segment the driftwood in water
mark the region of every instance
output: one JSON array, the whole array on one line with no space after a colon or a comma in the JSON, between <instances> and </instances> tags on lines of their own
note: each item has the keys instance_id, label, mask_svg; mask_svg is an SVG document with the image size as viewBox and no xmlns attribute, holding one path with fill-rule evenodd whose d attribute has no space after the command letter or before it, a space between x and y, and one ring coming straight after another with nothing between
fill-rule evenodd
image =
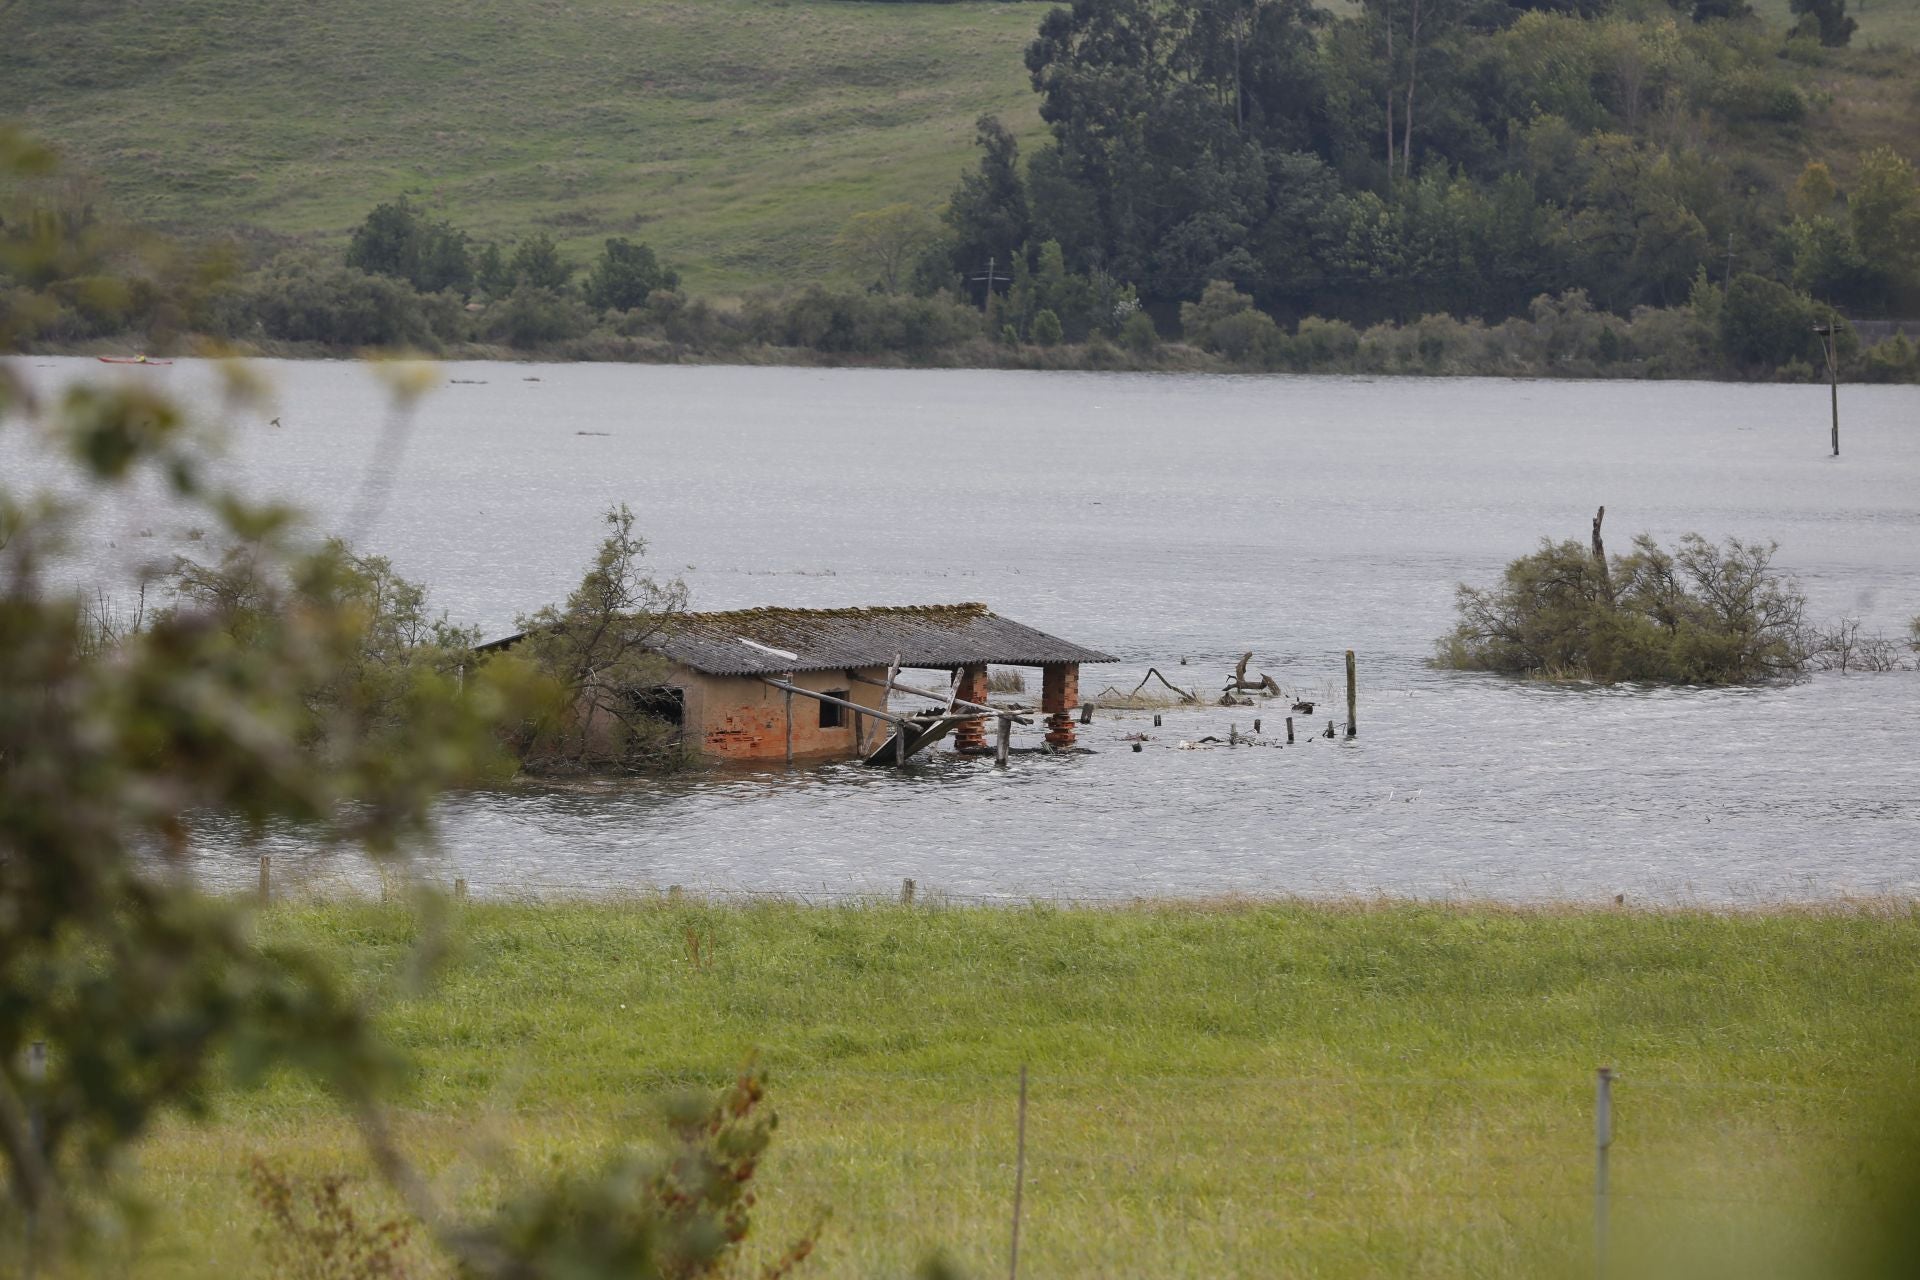
<instances>
[{"instance_id":1,"label":"driftwood in water","mask_svg":"<svg viewBox=\"0 0 1920 1280\"><path fill-rule=\"evenodd\" d=\"M1146 675L1138 684L1130 696L1137 695L1150 679L1158 679L1166 687L1178 695L1183 703L1198 704L1197 694L1183 689L1173 684L1155 668L1150 667Z\"/></svg>"},{"instance_id":2,"label":"driftwood in water","mask_svg":"<svg viewBox=\"0 0 1920 1280\"><path fill-rule=\"evenodd\" d=\"M1247 675L1247 668L1253 653L1250 651L1243 654L1237 664L1233 676L1225 687L1225 693L1230 694L1242 691L1260 692L1265 696L1276 696L1280 694L1279 687L1272 677L1264 674L1257 680L1248 680Z\"/></svg>"}]
</instances>

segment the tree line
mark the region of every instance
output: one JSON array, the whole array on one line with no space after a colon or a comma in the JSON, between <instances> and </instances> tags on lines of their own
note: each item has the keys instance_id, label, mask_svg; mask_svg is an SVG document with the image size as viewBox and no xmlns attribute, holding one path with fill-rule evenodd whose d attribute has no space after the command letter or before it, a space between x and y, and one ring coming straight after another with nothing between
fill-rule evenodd
<instances>
[{"instance_id":1,"label":"tree line","mask_svg":"<svg viewBox=\"0 0 1920 1280\"><path fill-rule=\"evenodd\" d=\"M1791 73L1851 36L1843 0L1796 0L1802 21L1783 40L1753 20L1744 5L1707 0L1677 9L1593 0L1366 0L1356 17L1336 17L1301 0L1078 0L1045 16L1025 58L1049 138L1027 157L997 118L979 121L980 164L955 189L923 280L963 292L1009 288L996 269L1036 268L1045 245L1063 246L1069 271L1125 282L1163 323L1217 280L1234 285L1283 326L1314 316L1365 326L1442 314L1496 321L1526 312L1536 298L1578 290L1614 314L1685 304L1704 271L1724 286L1743 269L1860 314L1910 313L1920 305L1920 188L1911 163L1886 146L1861 156L1853 188L1842 192L1818 160L1786 191L1769 179L1760 153L1769 141L1797 136L1810 105Z\"/></svg>"}]
</instances>

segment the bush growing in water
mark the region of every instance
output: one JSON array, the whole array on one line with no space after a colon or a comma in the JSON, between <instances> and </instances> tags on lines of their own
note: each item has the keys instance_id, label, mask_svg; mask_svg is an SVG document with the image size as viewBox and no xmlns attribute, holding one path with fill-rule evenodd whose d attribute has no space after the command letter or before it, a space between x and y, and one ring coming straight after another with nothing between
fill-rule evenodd
<instances>
[{"instance_id":1,"label":"bush growing in water","mask_svg":"<svg viewBox=\"0 0 1920 1280\"><path fill-rule=\"evenodd\" d=\"M1689 533L1670 552L1642 533L1628 555L1606 558L1575 541L1544 541L1539 551L1511 562L1497 587L1484 589L1462 584L1457 591L1458 625L1439 643L1439 666L1556 678L1720 685L1780 677L1799 671L1808 657L1803 622L1805 600L1794 581L1771 568L1774 546L1729 539L1721 545Z\"/></svg>"}]
</instances>

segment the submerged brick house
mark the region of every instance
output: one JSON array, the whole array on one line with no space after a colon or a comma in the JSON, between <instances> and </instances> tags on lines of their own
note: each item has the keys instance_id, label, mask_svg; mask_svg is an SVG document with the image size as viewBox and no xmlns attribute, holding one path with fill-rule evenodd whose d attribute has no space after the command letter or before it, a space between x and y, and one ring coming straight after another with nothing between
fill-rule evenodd
<instances>
[{"instance_id":1,"label":"submerged brick house","mask_svg":"<svg viewBox=\"0 0 1920 1280\"><path fill-rule=\"evenodd\" d=\"M659 688L632 691L649 713L679 724L684 737L710 757L741 761L861 756L876 764L903 759L951 733L958 751L985 751L987 724L998 722L1002 757L1012 715L988 707L987 666L1037 667L1041 673L1040 713L1048 717L1047 743L1057 748L1071 747L1080 665L1117 659L1003 618L979 603L832 609L768 608L674 615L648 644L672 665ZM920 690L898 684L898 668L944 669L955 677L948 691ZM896 691L919 694L937 707L915 716L888 708L889 686ZM484 650L508 648L522 637L513 635L480 647Z\"/></svg>"}]
</instances>

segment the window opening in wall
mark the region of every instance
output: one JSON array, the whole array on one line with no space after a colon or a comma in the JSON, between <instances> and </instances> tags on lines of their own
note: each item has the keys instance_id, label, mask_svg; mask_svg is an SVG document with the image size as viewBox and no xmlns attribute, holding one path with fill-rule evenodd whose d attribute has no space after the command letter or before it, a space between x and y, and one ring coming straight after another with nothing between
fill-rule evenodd
<instances>
[{"instance_id":1,"label":"window opening in wall","mask_svg":"<svg viewBox=\"0 0 1920 1280\"><path fill-rule=\"evenodd\" d=\"M683 688L659 686L628 691L627 699L630 709L635 713L659 720L676 727L684 726L685 694Z\"/></svg>"},{"instance_id":2,"label":"window opening in wall","mask_svg":"<svg viewBox=\"0 0 1920 1280\"><path fill-rule=\"evenodd\" d=\"M845 723L846 709L834 703L815 702L819 709L819 727L823 729L842 727ZM829 697L851 700L851 691L844 689L824 690Z\"/></svg>"}]
</instances>

